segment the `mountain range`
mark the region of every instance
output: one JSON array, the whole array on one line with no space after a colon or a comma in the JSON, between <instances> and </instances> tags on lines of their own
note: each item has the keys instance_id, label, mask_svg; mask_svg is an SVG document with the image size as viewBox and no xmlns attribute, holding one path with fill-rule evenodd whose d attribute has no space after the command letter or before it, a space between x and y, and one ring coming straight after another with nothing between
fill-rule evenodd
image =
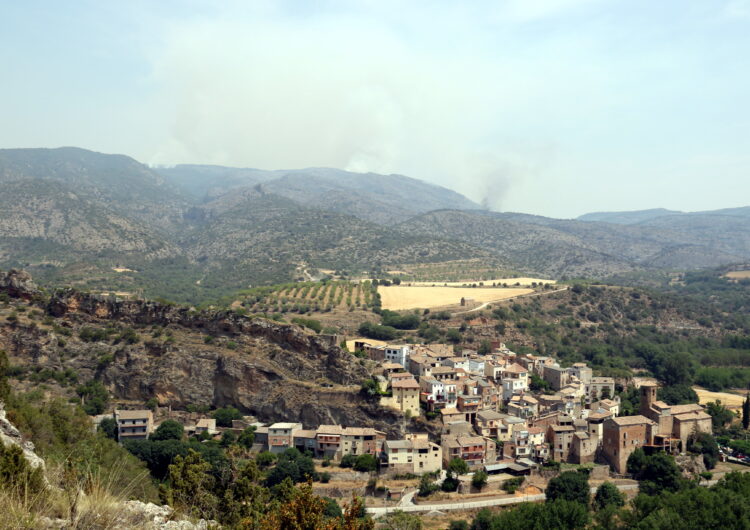
<instances>
[{"instance_id":1,"label":"mountain range","mask_svg":"<svg viewBox=\"0 0 750 530\"><path fill-rule=\"evenodd\" d=\"M286 281L296 277L308 267L358 272L397 269L400 265L478 259L500 268L556 278L579 276L598 278L637 271L712 267L750 260L750 207L693 213L658 210L592 213L571 221L524 214L489 212L452 190L400 175L362 174L327 168L273 171L201 165L150 168L127 156L104 154L68 147L56 149L0 149L0 268L20 266L31 270L42 281L75 284L95 290L142 290L148 295L193 302L210 299L243 287Z\"/></svg>"}]
</instances>

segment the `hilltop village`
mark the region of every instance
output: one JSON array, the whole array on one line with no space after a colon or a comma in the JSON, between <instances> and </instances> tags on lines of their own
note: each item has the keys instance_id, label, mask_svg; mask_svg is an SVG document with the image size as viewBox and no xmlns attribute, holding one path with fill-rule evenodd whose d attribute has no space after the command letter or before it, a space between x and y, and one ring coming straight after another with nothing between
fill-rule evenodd
<instances>
[{"instance_id":1,"label":"hilltop village","mask_svg":"<svg viewBox=\"0 0 750 530\"><path fill-rule=\"evenodd\" d=\"M450 469L458 459L466 464L466 479L477 470L499 478L530 476L553 464L605 464L613 477L625 475L628 457L639 447L648 454L659 450L674 454L684 452L691 434L712 431L711 416L698 404L671 406L657 399L657 386L651 382L640 385L640 409L638 415L622 416L613 377L596 377L584 362L563 369L551 356L518 355L499 342L491 343L491 352L484 354L466 349L456 353L452 345L387 344L377 346L361 340L354 344L357 352L378 363L374 375L363 384L362 391L383 406L401 413L405 421L422 416L432 425L439 421L439 433L412 432L399 439L389 439L383 431L363 426L322 425L282 422L267 425L249 418L233 420L231 428L216 428L216 419L202 418L187 428L189 434L216 436L227 430L240 434L249 427L254 433L254 450L280 454L292 448L330 462L350 461L365 454L375 458L381 478L420 475ZM115 411L120 440L145 438L155 429L152 411Z\"/></svg>"}]
</instances>

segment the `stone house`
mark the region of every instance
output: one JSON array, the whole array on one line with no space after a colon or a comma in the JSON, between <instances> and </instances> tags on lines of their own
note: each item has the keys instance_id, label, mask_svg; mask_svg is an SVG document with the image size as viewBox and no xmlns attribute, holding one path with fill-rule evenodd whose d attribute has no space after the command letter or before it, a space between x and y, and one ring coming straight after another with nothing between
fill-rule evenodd
<instances>
[{"instance_id":1,"label":"stone house","mask_svg":"<svg viewBox=\"0 0 750 530\"><path fill-rule=\"evenodd\" d=\"M544 366L542 376L544 380L548 382L551 388L556 391L560 389L570 382L570 375L567 369L561 367L556 365Z\"/></svg>"},{"instance_id":2,"label":"stone house","mask_svg":"<svg viewBox=\"0 0 750 530\"><path fill-rule=\"evenodd\" d=\"M385 439L385 433L372 428L350 427L342 428L340 440L341 440L340 451L342 456L349 454L356 455L354 456L365 454L377 455L379 453L382 443Z\"/></svg>"},{"instance_id":3,"label":"stone house","mask_svg":"<svg viewBox=\"0 0 750 530\"><path fill-rule=\"evenodd\" d=\"M445 467L453 458L459 458L465 461L471 469L476 469L481 467L485 464L494 462L496 458L496 447L494 442L490 439L479 436L444 436L442 442L443 456L443 460Z\"/></svg>"},{"instance_id":4,"label":"stone house","mask_svg":"<svg viewBox=\"0 0 750 530\"><path fill-rule=\"evenodd\" d=\"M602 453L612 468L618 473L623 474L627 472L627 459L635 449L652 444L654 434L658 427L654 422L643 415L608 418L603 425Z\"/></svg>"},{"instance_id":5,"label":"stone house","mask_svg":"<svg viewBox=\"0 0 750 530\"><path fill-rule=\"evenodd\" d=\"M302 423L280 422L269 425L268 432L268 441L269 451L276 454L281 453L294 446L293 438L295 431L302 430Z\"/></svg>"},{"instance_id":6,"label":"stone house","mask_svg":"<svg viewBox=\"0 0 750 530\"><path fill-rule=\"evenodd\" d=\"M210 437L219 432L216 428L216 420L213 418L200 418L196 424L195 429L195 434L199 435L206 432Z\"/></svg>"},{"instance_id":7,"label":"stone house","mask_svg":"<svg viewBox=\"0 0 750 530\"><path fill-rule=\"evenodd\" d=\"M121 442L125 440L140 439L145 439L154 431L154 425L153 414L151 410L115 410L114 417L117 424L117 428L118 440Z\"/></svg>"},{"instance_id":8,"label":"stone house","mask_svg":"<svg viewBox=\"0 0 750 530\"><path fill-rule=\"evenodd\" d=\"M409 411L412 416L420 416L420 385L411 375L407 378L400 378L392 379L390 385L391 393L391 397L381 397L380 402L381 406L393 408L403 413Z\"/></svg>"},{"instance_id":9,"label":"stone house","mask_svg":"<svg viewBox=\"0 0 750 530\"><path fill-rule=\"evenodd\" d=\"M588 399L595 401L611 398L615 396L615 385L614 378L610 377L592 377L590 383L585 385L585 393Z\"/></svg>"},{"instance_id":10,"label":"stone house","mask_svg":"<svg viewBox=\"0 0 750 530\"><path fill-rule=\"evenodd\" d=\"M339 425L320 425L316 431L316 442L317 444L316 455L320 457L335 458L340 458L341 436L343 428Z\"/></svg>"},{"instance_id":11,"label":"stone house","mask_svg":"<svg viewBox=\"0 0 750 530\"><path fill-rule=\"evenodd\" d=\"M550 425L547 429L547 441L550 445L551 459L561 462L568 462L573 436L576 431L574 426L570 425Z\"/></svg>"},{"instance_id":12,"label":"stone house","mask_svg":"<svg viewBox=\"0 0 750 530\"><path fill-rule=\"evenodd\" d=\"M383 451L381 455L384 469L381 468L381 473L392 474L404 474L408 473L417 474L439 471L442 467L442 449L439 445L429 441L427 434L413 434L402 440L386 440L383 444Z\"/></svg>"}]
</instances>

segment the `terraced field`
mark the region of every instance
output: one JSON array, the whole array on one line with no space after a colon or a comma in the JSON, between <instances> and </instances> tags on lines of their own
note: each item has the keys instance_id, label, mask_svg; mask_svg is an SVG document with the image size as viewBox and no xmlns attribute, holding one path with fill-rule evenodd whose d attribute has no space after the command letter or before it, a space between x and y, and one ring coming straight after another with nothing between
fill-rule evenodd
<instances>
[{"instance_id":1,"label":"terraced field","mask_svg":"<svg viewBox=\"0 0 750 530\"><path fill-rule=\"evenodd\" d=\"M359 282L339 281L330 281L326 282L302 282L255 288L241 291L233 306L243 308L249 312L256 313L296 313L342 311L370 308L373 301L373 294L370 281Z\"/></svg>"}]
</instances>

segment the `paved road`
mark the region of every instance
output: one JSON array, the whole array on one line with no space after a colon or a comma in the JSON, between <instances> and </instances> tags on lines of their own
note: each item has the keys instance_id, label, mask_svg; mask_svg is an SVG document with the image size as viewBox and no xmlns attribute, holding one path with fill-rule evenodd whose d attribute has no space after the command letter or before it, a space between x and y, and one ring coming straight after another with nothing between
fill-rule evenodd
<instances>
[{"instance_id":1,"label":"paved road","mask_svg":"<svg viewBox=\"0 0 750 530\"><path fill-rule=\"evenodd\" d=\"M526 502L535 502L544 501L546 498L545 494L539 494L497 498L481 500L442 504L413 504L412 500L416 492L410 492L401 501L398 505L386 507L369 507L365 510L372 515L379 516L398 510L406 512L421 512L440 511L465 510L497 506L511 505ZM626 484L617 486L620 491L632 491L638 489L638 484ZM591 494L596 492L597 487L591 487ZM404 501L408 498L408 502Z\"/></svg>"}]
</instances>

